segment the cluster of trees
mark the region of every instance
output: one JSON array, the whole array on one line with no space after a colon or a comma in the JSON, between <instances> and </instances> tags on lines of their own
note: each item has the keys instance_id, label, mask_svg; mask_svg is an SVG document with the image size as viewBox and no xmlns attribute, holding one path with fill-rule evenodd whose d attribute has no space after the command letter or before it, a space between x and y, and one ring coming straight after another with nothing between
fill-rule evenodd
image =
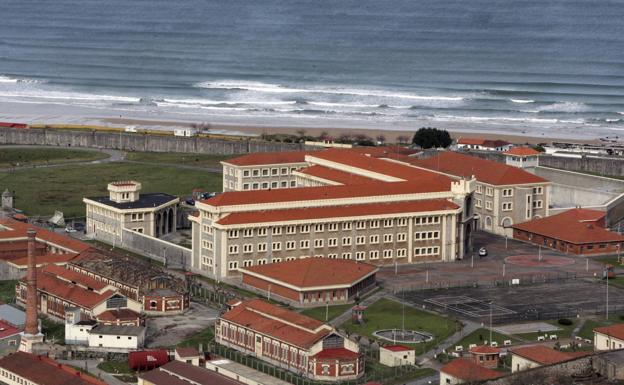
<instances>
[{"instance_id":1,"label":"cluster of trees","mask_svg":"<svg viewBox=\"0 0 624 385\"><path fill-rule=\"evenodd\" d=\"M451 145L452 141L449 133L445 130L429 127L423 127L418 130L413 136L412 143L424 149L435 148L445 148Z\"/></svg>"}]
</instances>

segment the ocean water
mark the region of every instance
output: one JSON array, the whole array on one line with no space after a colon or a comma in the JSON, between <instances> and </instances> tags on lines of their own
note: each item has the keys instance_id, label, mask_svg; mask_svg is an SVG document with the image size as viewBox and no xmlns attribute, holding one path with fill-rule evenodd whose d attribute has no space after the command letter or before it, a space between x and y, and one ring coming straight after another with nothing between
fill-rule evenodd
<instances>
[{"instance_id":1,"label":"ocean water","mask_svg":"<svg viewBox=\"0 0 624 385\"><path fill-rule=\"evenodd\" d=\"M431 125L445 128L578 137L587 136L616 136L624 127L624 1L534 0L396 0L392 1L352 0L176 0L54 0L0 0L0 118L24 121L91 122L110 117L264 125L353 127L392 129Z\"/></svg>"}]
</instances>

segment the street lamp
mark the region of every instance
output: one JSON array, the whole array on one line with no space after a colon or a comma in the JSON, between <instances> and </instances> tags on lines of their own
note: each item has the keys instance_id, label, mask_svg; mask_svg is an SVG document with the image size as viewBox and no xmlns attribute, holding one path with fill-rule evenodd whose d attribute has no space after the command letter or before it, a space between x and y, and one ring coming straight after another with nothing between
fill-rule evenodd
<instances>
[{"instance_id":1,"label":"street lamp","mask_svg":"<svg viewBox=\"0 0 624 385\"><path fill-rule=\"evenodd\" d=\"M490 301L489 304L489 316L490 320L489 335L489 343L491 347L492 341L492 311L493 301Z\"/></svg>"}]
</instances>

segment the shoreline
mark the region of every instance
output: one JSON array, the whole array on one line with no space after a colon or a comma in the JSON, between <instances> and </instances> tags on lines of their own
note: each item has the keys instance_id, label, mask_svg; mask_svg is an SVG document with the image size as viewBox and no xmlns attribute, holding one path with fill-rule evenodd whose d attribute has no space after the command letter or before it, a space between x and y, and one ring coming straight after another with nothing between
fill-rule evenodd
<instances>
[{"instance_id":1,"label":"shoreline","mask_svg":"<svg viewBox=\"0 0 624 385\"><path fill-rule=\"evenodd\" d=\"M368 135L374 139L378 135L384 135L387 142L394 143L399 136L407 136L410 142L418 127L412 131L401 129L380 129L356 127L342 127L320 126L313 127L303 126L260 125L242 124L215 123L205 123L213 133L247 136L259 136L263 134L295 134L299 131L304 131L307 135L318 136L324 133L336 137L344 133ZM454 140L460 137L470 138L501 139L516 144L528 144L549 143L553 141L563 141L592 144L603 143L597 138L579 138L575 139L563 136L540 136L517 134L504 134L487 130L472 130L468 128L460 130L446 129ZM119 126L125 126L132 125L165 128L187 128L195 123L166 120L153 120L136 118L100 118L103 123Z\"/></svg>"}]
</instances>

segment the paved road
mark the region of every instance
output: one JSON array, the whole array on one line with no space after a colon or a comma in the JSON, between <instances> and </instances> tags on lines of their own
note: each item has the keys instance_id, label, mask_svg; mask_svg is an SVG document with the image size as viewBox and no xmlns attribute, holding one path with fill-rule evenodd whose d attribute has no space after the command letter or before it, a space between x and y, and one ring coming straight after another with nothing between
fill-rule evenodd
<instances>
[{"instance_id":1,"label":"paved road","mask_svg":"<svg viewBox=\"0 0 624 385\"><path fill-rule=\"evenodd\" d=\"M113 385L127 385L127 383L121 381L116 378L110 374L103 371L97 368L97 365L101 362L97 360L86 360L87 366L87 371L94 376L103 380L108 384ZM84 369L85 365L85 360L56 360L61 363Z\"/></svg>"}]
</instances>

